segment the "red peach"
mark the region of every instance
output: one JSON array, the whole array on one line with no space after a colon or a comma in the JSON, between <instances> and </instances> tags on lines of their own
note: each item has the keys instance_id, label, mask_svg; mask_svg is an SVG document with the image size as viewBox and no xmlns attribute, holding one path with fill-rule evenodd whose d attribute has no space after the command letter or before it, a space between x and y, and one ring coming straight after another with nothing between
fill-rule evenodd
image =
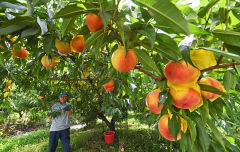
<instances>
[{"instance_id":1,"label":"red peach","mask_svg":"<svg viewBox=\"0 0 240 152\"><path fill-rule=\"evenodd\" d=\"M158 105L159 99L159 95L160 91L155 90L150 92L149 92L146 98L146 104L149 109L152 113L157 114L161 113L162 107L163 109L163 104L159 106Z\"/></svg>"},{"instance_id":2,"label":"red peach","mask_svg":"<svg viewBox=\"0 0 240 152\"><path fill-rule=\"evenodd\" d=\"M115 51L114 52L112 56L112 64L115 69L120 72L128 72L134 68L137 63L138 59L136 54L134 50L132 49L128 49L127 51L127 55L125 55L125 50L123 46L119 46L117 50Z\"/></svg>"},{"instance_id":3,"label":"red peach","mask_svg":"<svg viewBox=\"0 0 240 152\"><path fill-rule=\"evenodd\" d=\"M214 87L220 91L224 91L224 89L220 82L219 81L215 79L210 77L205 77L207 78L203 78L197 83L202 84L209 85L213 87ZM219 97L220 95L205 91L201 91L202 95L207 99L215 99Z\"/></svg>"},{"instance_id":4,"label":"red peach","mask_svg":"<svg viewBox=\"0 0 240 152\"><path fill-rule=\"evenodd\" d=\"M170 94L172 95L173 99L173 105L177 107L178 108L185 109L189 109L195 106L199 103L200 103L201 99L200 93L192 88L182 88L178 89L175 87L171 87L170 90Z\"/></svg>"},{"instance_id":5,"label":"red peach","mask_svg":"<svg viewBox=\"0 0 240 152\"><path fill-rule=\"evenodd\" d=\"M168 126L169 114L164 114L166 115L163 115L160 119L158 123L158 128L161 135L168 140L172 141L176 141L175 140L170 131L169 130ZM181 139L181 135L179 130L179 133L177 135L177 140L180 140ZM181 130L183 130L183 127L181 123Z\"/></svg>"},{"instance_id":6,"label":"red peach","mask_svg":"<svg viewBox=\"0 0 240 152\"><path fill-rule=\"evenodd\" d=\"M70 44L71 50L74 52L79 53L84 51L85 43L83 35L76 35L78 36L74 36L71 41Z\"/></svg>"},{"instance_id":7,"label":"red peach","mask_svg":"<svg viewBox=\"0 0 240 152\"><path fill-rule=\"evenodd\" d=\"M12 53L14 58L17 58L24 59L28 57L28 51L22 47L21 47L20 51L16 54L15 52L15 48L12 49Z\"/></svg>"},{"instance_id":8,"label":"red peach","mask_svg":"<svg viewBox=\"0 0 240 152\"><path fill-rule=\"evenodd\" d=\"M93 33L97 32L99 30L104 29L104 24L98 12L98 15L94 14L88 14L86 17L86 23L89 30Z\"/></svg>"},{"instance_id":9,"label":"red peach","mask_svg":"<svg viewBox=\"0 0 240 152\"><path fill-rule=\"evenodd\" d=\"M170 83L179 84L188 83L190 82L197 81L198 78L200 74L200 71L191 65L186 63L184 60L179 61L181 62L175 62L171 61L166 65L165 70L165 75L168 80L172 82Z\"/></svg>"},{"instance_id":10,"label":"red peach","mask_svg":"<svg viewBox=\"0 0 240 152\"><path fill-rule=\"evenodd\" d=\"M103 86L106 91L112 91L114 89L115 85L114 81L113 81L111 78L108 82L103 85Z\"/></svg>"}]
</instances>

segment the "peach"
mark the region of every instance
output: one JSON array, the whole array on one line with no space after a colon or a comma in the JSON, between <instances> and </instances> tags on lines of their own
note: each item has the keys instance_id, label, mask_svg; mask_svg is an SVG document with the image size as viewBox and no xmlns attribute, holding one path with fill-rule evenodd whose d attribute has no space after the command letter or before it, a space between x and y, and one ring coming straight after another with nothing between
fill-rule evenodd
<instances>
[{"instance_id":1,"label":"peach","mask_svg":"<svg viewBox=\"0 0 240 152\"><path fill-rule=\"evenodd\" d=\"M185 109L189 109L195 106L200 103L201 99L201 96L199 92L192 88L176 87L171 87L170 90L170 94L172 95L173 99L173 105L177 107L178 108Z\"/></svg>"},{"instance_id":2,"label":"peach","mask_svg":"<svg viewBox=\"0 0 240 152\"><path fill-rule=\"evenodd\" d=\"M200 71L191 65L186 63L184 60L179 61L181 62L176 62L170 61L166 66L164 72L165 70L165 75L168 80L175 84L180 84L192 82L197 80L200 75Z\"/></svg>"},{"instance_id":3,"label":"peach","mask_svg":"<svg viewBox=\"0 0 240 152\"><path fill-rule=\"evenodd\" d=\"M47 68L50 69L54 68L60 61L61 60L57 57L53 56L51 56L52 58L52 62L50 65L49 60L49 59L47 55L44 55L41 60L42 65Z\"/></svg>"},{"instance_id":4,"label":"peach","mask_svg":"<svg viewBox=\"0 0 240 152\"><path fill-rule=\"evenodd\" d=\"M164 114L166 115L163 115L160 119L158 123L158 129L161 135L166 139L171 141L175 141L175 140L170 131L169 130L168 126L169 114ZM179 130L179 133L177 135L177 140L180 140L181 139L181 135ZM183 132L183 125L181 120L181 129Z\"/></svg>"},{"instance_id":5,"label":"peach","mask_svg":"<svg viewBox=\"0 0 240 152\"><path fill-rule=\"evenodd\" d=\"M71 41L70 44L71 50L74 52L79 53L84 51L85 43L83 35L76 35L78 36L74 36Z\"/></svg>"},{"instance_id":6,"label":"peach","mask_svg":"<svg viewBox=\"0 0 240 152\"><path fill-rule=\"evenodd\" d=\"M209 85L213 87L214 87L220 91L226 92L225 91L225 90L219 81L215 79L210 77L205 77L207 78L202 78L198 83L200 84ZM202 95L207 99L211 99L209 100L213 101L219 97L220 97L220 95L205 91L201 91Z\"/></svg>"},{"instance_id":7,"label":"peach","mask_svg":"<svg viewBox=\"0 0 240 152\"><path fill-rule=\"evenodd\" d=\"M132 49L128 49L127 51L127 55L125 55L125 50L123 46L119 46L114 52L112 56L112 64L115 69L120 72L128 72L134 68L138 61L137 55L136 54L134 50Z\"/></svg>"},{"instance_id":8,"label":"peach","mask_svg":"<svg viewBox=\"0 0 240 152\"><path fill-rule=\"evenodd\" d=\"M99 30L104 29L104 24L101 18L99 12L98 15L94 14L88 14L86 17L86 23L89 30L93 33L97 32Z\"/></svg>"},{"instance_id":9,"label":"peach","mask_svg":"<svg viewBox=\"0 0 240 152\"><path fill-rule=\"evenodd\" d=\"M112 91L114 89L115 85L114 81L113 81L111 78L108 82L103 85L103 86L106 91Z\"/></svg>"},{"instance_id":10,"label":"peach","mask_svg":"<svg viewBox=\"0 0 240 152\"><path fill-rule=\"evenodd\" d=\"M28 57L28 51L22 47L21 47L20 51L16 54L15 52L15 48L12 49L12 53L14 58L17 58L24 59Z\"/></svg>"},{"instance_id":11,"label":"peach","mask_svg":"<svg viewBox=\"0 0 240 152\"><path fill-rule=\"evenodd\" d=\"M157 114L161 113L162 107L163 109L163 104L159 106L158 105L159 99L159 95L160 91L156 90L149 92L146 98L146 104L149 109L152 113Z\"/></svg>"},{"instance_id":12,"label":"peach","mask_svg":"<svg viewBox=\"0 0 240 152\"><path fill-rule=\"evenodd\" d=\"M55 41L55 46L59 52L63 54L67 54L71 52L71 50L70 46L68 42L67 41L65 45L64 42L61 41L56 38Z\"/></svg>"}]
</instances>

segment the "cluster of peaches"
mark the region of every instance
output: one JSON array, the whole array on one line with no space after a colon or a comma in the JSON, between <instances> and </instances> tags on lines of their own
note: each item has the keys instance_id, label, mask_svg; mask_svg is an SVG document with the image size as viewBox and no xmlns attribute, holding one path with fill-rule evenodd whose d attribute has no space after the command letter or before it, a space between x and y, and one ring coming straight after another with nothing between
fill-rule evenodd
<instances>
[{"instance_id":1,"label":"cluster of peaches","mask_svg":"<svg viewBox=\"0 0 240 152\"><path fill-rule=\"evenodd\" d=\"M209 77L204 77L199 80L200 70L207 68L216 64L215 59L213 60L209 58L213 56L213 53L209 51L203 50L192 50L193 53L197 52L198 53L192 60L194 64L197 68L193 67L192 65L188 64L183 60L176 62L171 61L166 65L164 70L167 80L167 84L170 89L169 93L170 93L173 99L173 105L178 108L183 109L187 109L191 112L203 105L202 96L206 99L213 101L217 99L220 95L206 91L200 90L199 84L209 85L219 90L220 91L225 92L224 88L219 81L213 78ZM159 93L162 91L158 90L160 89L149 92L146 98L146 102L147 106L152 113L156 114L160 114L162 109L164 105L158 105L159 101ZM171 114L168 113L162 116L159 121L158 126L159 131L162 136L168 140L175 141L168 128L168 123L169 117L171 120ZM187 121L180 117L181 123L181 129L185 134L186 128L184 125ZM177 136L177 140L181 139L180 131ZM211 60L215 63L204 64L207 62L211 61ZM204 61L199 59L205 59L207 61L204 63Z\"/></svg>"},{"instance_id":2,"label":"cluster of peaches","mask_svg":"<svg viewBox=\"0 0 240 152\"><path fill-rule=\"evenodd\" d=\"M197 68L193 67L192 65L188 64L183 60L176 62L170 61L166 66L164 72L167 79L167 84L170 89L169 93L170 93L173 99L173 105L178 108L183 109L189 109L191 112L203 105L202 96L207 99L213 101L217 99L220 95L213 93L205 91L200 90L199 84L209 85L221 91L225 92L225 90L219 81L210 77L202 78L199 81L200 70L207 68L216 64L214 56L212 52L204 50L191 50L191 58L194 64ZM164 105L158 105L159 99L159 93L162 92L158 89L153 91L147 94L146 101L147 106L152 113L156 114L160 114L162 109ZM172 117L170 113L163 115L160 119L158 124L158 128L161 135L168 140L175 141L168 128L168 120ZM187 125L187 121L180 117L179 121L181 121L181 129L185 134ZM177 136L177 140L181 139L180 131Z\"/></svg>"}]
</instances>

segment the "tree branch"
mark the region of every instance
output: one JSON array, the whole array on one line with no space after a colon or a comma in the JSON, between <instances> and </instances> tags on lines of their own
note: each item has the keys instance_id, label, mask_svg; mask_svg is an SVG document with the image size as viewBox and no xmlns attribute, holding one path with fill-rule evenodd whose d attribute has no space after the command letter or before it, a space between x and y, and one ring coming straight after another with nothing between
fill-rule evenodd
<instances>
[{"instance_id":1,"label":"tree branch","mask_svg":"<svg viewBox=\"0 0 240 152\"><path fill-rule=\"evenodd\" d=\"M214 69L225 68L236 65L240 65L240 63L236 62L231 62L233 63L229 63L220 65L213 66L202 70L200 71L209 71Z\"/></svg>"},{"instance_id":2,"label":"tree branch","mask_svg":"<svg viewBox=\"0 0 240 152\"><path fill-rule=\"evenodd\" d=\"M147 71L143 69L139 66L135 66L135 69L137 69L142 72L149 76L158 81L162 81L166 78L163 76L157 76L148 71Z\"/></svg>"},{"instance_id":3,"label":"tree branch","mask_svg":"<svg viewBox=\"0 0 240 152\"><path fill-rule=\"evenodd\" d=\"M115 37L120 43L123 47L123 43L119 35L118 35L110 24L108 24L108 28L112 31Z\"/></svg>"}]
</instances>

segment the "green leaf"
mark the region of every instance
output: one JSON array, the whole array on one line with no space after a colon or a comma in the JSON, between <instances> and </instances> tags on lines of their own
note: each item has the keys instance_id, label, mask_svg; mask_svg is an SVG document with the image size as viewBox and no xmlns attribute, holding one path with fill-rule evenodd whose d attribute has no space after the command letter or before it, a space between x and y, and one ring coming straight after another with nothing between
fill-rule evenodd
<instances>
[{"instance_id":1,"label":"green leaf","mask_svg":"<svg viewBox=\"0 0 240 152\"><path fill-rule=\"evenodd\" d=\"M191 148L191 150L195 142L197 134L196 128L192 120L192 119L187 116L186 115L183 111L183 117L186 121L187 119L188 126L189 132L190 130L191 140L191 144L192 142Z\"/></svg>"},{"instance_id":2,"label":"green leaf","mask_svg":"<svg viewBox=\"0 0 240 152\"><path fill-rule=\"evenodd\" d=\"M210 140L208 134L207 135L206 130L201 121L198 117L196 120L197 120L196 125L197 123L198 134L198 138L200 139L198 139L203 150L203 152L208 152L208 149L210 144Z\"/></svg>"},{"instance_id":3,"label":"green leaf","mask_svg":"<svg viewBox=\"0 0 240 152\"><path fill-rule=\"evenodd\" d=\"M15 25L10 25L6 27L2 28L0 28L0 35L8 34L22 29L30 24L30 22L20 22L22 23L13 24Z\"/></svg>"},{"instance_id":4,"label":"green leaf","mask_svg":"<svg viewBox=\"0 0 240 152\"><path fill-rule=\"evenodd\" d=\"M103 36L104 36L105 33L104 30L100 30L90 36L85 42L85 45L84 50L87 49L89 49L91 46L92 45L99 39Z\"/></svg>"},{"instance_id":5,"label":"green leaf","mask_svg":"<svg viewBox=\"0 0 240 152\"><path fill-rule=\"evenodd\" d=\"M190 29L191 34L200 35L205 35L210 34L208 32L197 26L193 24L190 23L188 24Z\"/></svg>"},{"instance_id":6,"label":"green leaf","mask_svg":"<svg viewBox=\"0 0 240 152\"><path fill-rule=\"evenodd\" d=\"M0 2L0 8L9 8L16 9L20 11L23 11L27 9L26 7L18 3L12 4L14 3L4 2Z\"/></svg>"},{"instance_id":7,"label":"green leaf","mask_svg":"<svg viewBox=\"0 0 240 152\"><path fill-rule=\"evenodd\" d=\"M166 112L167 114L167 109L171 109L173 103L173 99L169 92L168 91L168 96L167 100L166 100L164 105L161 111L161 116L165 114Z\"/></svg>"},{"instance_id":8,"label":"green leaf","mask_svg":"<svg viewBox=\"0 0 240 152\"><path fill-rule=\"evenodd\" d=\"M225 88L227 92L233 87L235 82L235 78L234 74L230 71L226 71L224 74L224 78L222 79L224 79L223 84L224 82L224 88Z\"/></svg>"},{"instance_id":9,"label":"green leaf","mask_svg":"<svg viewBox=\"0 0 240 152\"><path fill-rule=\"evenodd\" d=\"M159 98L158 107L159 107L166 102L166 101L168 97L168 92L166 91L161 92L159 94Z\"/></svg>"},{"instance_id":10,"label":"green leaf","mask_svg":"<svg viewBox=\"0 0 240 152\"><path fill-rule=\"evenodd\" d=\"M203 99L204 104L202 104L204 105L200 107L200 113L202 120L204 127L206 123L208 118L209 118L209 112L208 101L205 99Z\"/></svg>"},{"instance_id":11,"label":"green leaf","mask_svg":"<svg viewBox=\"0 0 240 152\"><path fill-rule=\"evenodd\" d=\"M180 122L179 124L176 118L176 116L174 113L171 120L169 117L168 122L168 128L171 134L176 141L177 141L177 134L179 133L180 129Z\"/></svg>"},{"instance_id":12,"label":"green leaf","mask_svg":"<svg viewBox=\"0 0 240 152\"><path fill-rule=\"evenodd\" d=\"M210 146L214 151L215 152L223 152L222 148L220 147L216 144L212 142L211 142Z\"/></svg>"},{"instance_id":13,"label":"green leaf","mask_svg":"<svg viewBox=\"0 0 240 152\"><path fill-rule=\"evenodd\" d=\"M190 34L187 22L184 18L181 12L176 6L169 1L167 0L134 0L134 2L144 7L147 7L150 14L155 20L156 21L158 25L163 26L169 27L176 33L182 33L188 35Z\"/></svg>"},{"instance_id":14,"label":"green leaf","mask_svg":"<svg viewBox=\"0 0 240 152\"><path fill-rule=\"evenodd\" d=\"M182 57L181 53L176 43L172 38L165 34L158 33L156 38L156 42L158 43L154 48L154 49L162 54L172 60L177 61Z\"/></svg>"},{"instance_id":15,"label":"green leaf","mask_svg":"<svg viewBox=\"0 0 240 152\"><path fill-rule=\"evenodd\" d=\"M32 26L34 27L30 27L26 29L21 32L21 38L22 38L34 35L38 33L39 32L39 28Z\"/></svg>"},{"instance_id":16,"label":"green leaf","mask_svg":"<svg viewBox=\"0 0 240 152\"><path fill-rule=\"evenodd\" d=\"M79 35L85 35L89 33L90 32L86 24L85 26L84 24L83 28L82 26L78 32Z\"/></svg>"},{"instance_id":17,"label":"green leaf","mask_svg":"<svg viewBox=\"0 0 240 152\"><path fill-rule=\"evenodd\" d=\"M155 63L147 54L148 53L146 53L142 50L140 49L138 49L135 51L138 57L138 59L141 63L141 64L149 69L151 69L151 71L157 72L160 76L161 74L161 73Z\"/></svg>"},{"instance_id":18,"label":"green leaf","mask_svg":"<svg viewBox=\"0 0 240 152\"><path fill-rule=\"evenodd\" d=\"M101 9L100 14L100 15L104 23L104 28L105 30L107 26L111 17L111 15L109 13L103 12Z\"/></svg>"},{"instance_id":19,"label":"green leaf","mask_svg":"<svg viewBox=\"0 0 240 152\"><path fill-rule=\"evenodd\" d=\"M141 14L143 18L145 21L146 22L148 22L151 18L151 16L147 10L142 7L140 7Z\"/></svg>"},{"instance_id":20,"label":"green leaf","mask_svg":"<svg viewBox=\"0 0 240 152\"><path fill-rule=\"evenodd\" d=\"M208 6L204 6L199 9L198 16L202 18L203 17L208 13L208 11L220 0L210 0L207 5Z\"/></svg>"},{"instance_id":21,"label":"green leaf","mask_svg":"<svg viewBox=\"0 0 240 152\"><path fill-rule=\"evenodd\" d=\"M240 32L230 31L218 30L214 30L212 33L221 40L225 42L227 44L234 46L240 47L239 40L240 42Z\"/></svg>"},{"instance_id":22,"label":"green leaf","mask_svg":"<svg viewBox=\"0 0 240 152\"><path fill-rule=\"evenodd\" d=\"M191 60L190 55L190 51L191 47L194 37L192 36L187 36L185 39L180 42L179 47L182 54L183 58L186 62L187 63L189 63L194 66Z\"/></svg>"},{"instance_id":23,"label":"green leaf","mask_svg":"<svg viewBox=\"0 0 240 152\"><path fill-rule=\"evenodd\" d=\"M41 18L37 17L37 22L41 29L41 35L44 35L48 30L46 21L43 19L39 19Z\"/></svg>"},{"instance_id":24,"label":"green leaf","mask_svg":"<svg viewBox=\"0 0 240 152\"><path fill-rule=\"evenodd\" d=\"M71 28L73 25L76 18L63 18L63 21L61 29L62 27L62 36L63 38L67 30Z\"/></svg>"},{"instance_id":25,"label":"green leaf","mask_svg":"<svg viewBox=\"0 0 240 152\"><path fill-rule=\"evenodd\" d=\"M63 8L52 17L53 19L60 18L64 18L71 17L85 13L88 11L87 8L86 9L84 5L80 5L72 4L71 5L67 5L67 6ZM99 10L99 8L93 8L90 10Z\"/></svg>"},{"instance_id":26,"label":"green leaf","mask_svg":"<svg viewBox=\"0 0 240 152\"><path fill-rule=\"evenodd\" d=\"M208 119L207 122L208 125L211 130L219 143L221 144L222 148L224 148L225 152L226 151L225 146L223 140L223 136L222 138L221 134L215 126L213 122L211 121L213 120Z\"/></svg>"},{"instance_id":27,"label":"green leaf","mask_svg":"<svg viewBox=\"0 0 240 152\"><path fill-rule=\"evenodd\" d=\"M202 91L206 91L217 94L225 96L223 95L226 95L224 92L220 91L214 87L209 85L201 84L199 84L200 88Z\"/></svg>"},{"instance_id":28,"label":"green leaf","mask_svg":"<svg viewBox=\"0 0 240 152\"><path fill-rule=\"evenodd\" d=\"M213 52L217 54L222 55L225 57L233 59L237 61L238 62L240 62L240 56L237 55L232 53L226 52L212 48L202 47L200 48L205 49Z\"/></svg>"},{"instance_id":29,"label":"green leaf","mask_svg":"<svg viewBox=\"0 0 240 152\"><path fill-rule=\"evenodd\" d=\"M149 26L143 30L140 30L136 31L147 37L150 43L151 50L153 47L155 42L156 36L156 34L154 28L150 26Z\"/></svg>"},{"instance_id":30,"label":"green leaf","mask_svg":"<svg viewBox=\"0 0 240 152\"><path fill-rule=\"evenodd\" d=\"M26 0L27 2L27 11L21 16L31 16L34 11L34 7L32 3L32 0Z\"/></svg>"}]
</instances>

